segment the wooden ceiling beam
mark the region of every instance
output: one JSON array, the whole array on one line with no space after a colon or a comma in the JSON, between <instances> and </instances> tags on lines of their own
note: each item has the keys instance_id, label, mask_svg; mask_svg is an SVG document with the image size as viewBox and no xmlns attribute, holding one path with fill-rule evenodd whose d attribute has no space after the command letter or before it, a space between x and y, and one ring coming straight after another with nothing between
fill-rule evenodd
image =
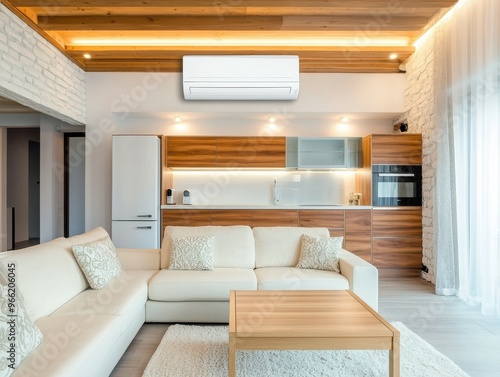
<instances>
[{"instance_id":1,"label":"wooden ceiling beam","mask_svg":"<svg viewBox=\"0 0 500 377\"><path fill-rule=\"evenodd\" d=\"M341 60L324 60L322 61L312 60L301 62L300 71L310 73L339 73L343 72L348 73L357 73L361 72L368 73L399 73L399 62L394 62L390 63L377 61L377 60L354 62L347 63ZM167 60L139 60L120 60L116 61L112 60L105 61L87 62L86 67L86 71L91 72L121 72L182 72L182 62L179 60Z\"/></svg>"},{"instance_id":2,"label":"wooden ceiling beam","mask_svg":"<svg viewBox=\"0 0 500 377\"><path fill-rule=\"evenodd\" d=\"M303 58L319 59L326 58L340 58L344 59L367 58L389 59L390 53L398 53L398 60L403 60L410 56L415 50L413 46L397 47L379 46L361 47L351 46L353 47L330 46L324 47L298 46L282 48L278 51L274 48L263 46L251 46L247 47L237 46L226 47L214 50L213 47L200 46L168 47L132 47L128 48L119 46L114 46L109 48L100 46L67 46L67 51L75 58L81 57L85 53L91 54L93 60L100 59L123 58L165 58L165 57L181 59L185 55L230 55L234 54L249 55L255 54L274 55L297 55Z\"/></svg>"},{"instance_id":3,"label":"wooden ceiling beam","mask_svg":"<svg viewBox=\"0 0 500 377\"><path fill-rule=\"evenodd\" d=\"M25 13L32 12L40 16L148 16L152 15L159 16L214 16L218 17L233 16L368 16L386 19L390 16L409 16L431 18L436 12L437 7L423 8L372 9L343 7L298 7L294 8L260 7L238 7L224 8L222 11L214 7L210 8L204 7L177 8L169 7L143 7L139 8L135 7L101 7L97 8L60 6L59 8L43 7L20 7L19 9Z\"/></svg>"},{"instance_id":4,"label":"wooden ceiling beam","mask_svg":"<svg viewBox=\"0 0 500 377\"><path fill-rule=\"evenodd\" d=\"M458 0L400 0L393 2L386 0L349 0L346 6L346 0L271 0L244 0L234 2L235 7L286 8L299 8L303 7L312 8L318 7L323 8L333 7L337 8L342 7L372 9L407 8L443 8L450 7L455 4ZM225 0L174 0L170 1L160 0L145 0L141 1L133 0L73 0L69 1L53 0L19 0L11 0L12 4L17 7L55 7L60 8L66 6L82 8L93 8L110 7L114 8L125 7L135 8L154 7L186 8L197 7L216 8L225 9L233 7L232 2Z\"/></svg>"},{"instance_id":5,"label":"wooden ceiling beam","mask_svg":"<svg viewBox=\"0 0 500 377\"><path fill-rule=\"evenodd\" d=\"M58 16L52 17L38 16L38 25L48 31L92 30L99 31L123 30L132 31L138 30L145 31L210 31L221 30L228 31L232 30L239 31L268 31L279 30L302 31L358 31L367 28L378 31L419 31L430 20L422 17L392 17L390 22L382 22L371 16L286 16L282 17L276 16L233 16L227 17L197 16L84 16L77 17L69 16Z\"/></svg>"}]
</instances>

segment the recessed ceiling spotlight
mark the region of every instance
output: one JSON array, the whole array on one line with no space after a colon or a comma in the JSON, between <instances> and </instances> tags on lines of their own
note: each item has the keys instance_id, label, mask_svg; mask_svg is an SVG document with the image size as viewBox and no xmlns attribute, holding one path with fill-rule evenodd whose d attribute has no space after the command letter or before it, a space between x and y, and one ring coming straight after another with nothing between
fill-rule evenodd
<instances>
[{"instance_id":1,"label":"recessed ceiling spotlight","mask_svg":"<svg viewBox=\"0 0 500 377\"><path fill-rule=\"evenodd\" d=\"M396 53L391 53L389 57L391 60L394 60L398 58L398 54Z\"/></svg>"},{"instance_id":2,"label":"recessed ceiling spotlight","mask_svg":"<svg viewBox=\"0 0 500 377\"><path fill-rule=\"evenodd\" d=\"M91 57L92 56L88 53L84 53L86 54L83 54L83 57L86 59L90 59Z\"/></svg>"},{"instance_id":3,"label":"recessed ceiling spotlight","mask_svg":"<svg viewBox=\"0 0 500 377\"><path fill-rule=\"evenodd\" d=\"M349 122L349 118L346 116L344 116L340 118L342 122L346 123Z\"/></svg>"},{"instance_id":4,"label":"recessed ceiling spotlight","mask_svg":"<svg viewBox=\"0 0 500 377\"><path fill-rule=\"evenodd\" d=\"M276 118L274 116L270 116L269 119L268 119L270 123L275 123L276 122Z\"/></svg>"},{"instance_id":5,"label":"recessed ceiling spotlight","mask_svg":"<svg viewBox=\"0 0 500 377\"><path fill-rule=\"evenodd\" d=\"M174 120L177 124L178 123L182 122L182 118L179 116L175 116Z\"/></svg>"}]
</instances>

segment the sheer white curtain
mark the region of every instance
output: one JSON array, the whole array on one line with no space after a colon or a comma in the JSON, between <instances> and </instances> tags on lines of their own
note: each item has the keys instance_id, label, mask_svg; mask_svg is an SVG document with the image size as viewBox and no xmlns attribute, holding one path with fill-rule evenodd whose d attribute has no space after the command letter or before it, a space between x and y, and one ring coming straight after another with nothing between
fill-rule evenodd
<instances>
[{"instance_id":1,"label":"sheer white curtain","mask_svg":"<svg viewBox=\"0 0 500 377\"><path fill-rule=\"evenodd\" d=\"M440 236L436 236L436 292L444 294L456 294L467 302L481 305L482 314L500 316L500 152L500 112L500 0L463 0L449 21L441 51L446 50L446 60L441 66L448 86L447 90L436 93L436 112L446 114L443 120L447 132L442 139L450 148L439 153L452 156L447 167L451 173L448 187L437 180L435 188L451 194L449 224L451 232L440 244ZM448 269L450 262L454 268ZM437 201L438 205L447 203Z\"/></svg>"}]
</instances>

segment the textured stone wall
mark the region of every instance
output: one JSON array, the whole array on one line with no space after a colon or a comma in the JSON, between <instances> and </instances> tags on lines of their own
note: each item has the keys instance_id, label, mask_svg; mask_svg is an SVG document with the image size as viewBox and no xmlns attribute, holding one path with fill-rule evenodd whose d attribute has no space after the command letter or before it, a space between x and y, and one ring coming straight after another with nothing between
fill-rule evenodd
<instances>
[{"instance_id":1,"label":"textured stone wall","mask_svg":"<svg viewBox=\"0 0 500 377\"><path fill-rule=\"evenodd\" d=\"M39 111L72 124L84 124L86 120L86 99L85 72L71 61L9 10L4 5L0 4L0 94Z\"/></svg>"},{"instance_id":2,"label":"textured stone wall","mask_svg":"<svg viewBox=\"0 0 500 377\"><path fill-rule=\"evenodd\" d=\"M436 53L437 47L443 37L443 29L447 24L439 24L433 31L417 48L416 52L406 61L405 99L406 119L409 125L409 132L422 134L423 142L423 164L422 168L423 180L423 264L429 269L428 273L422 273L424 278L435 283L435 277L434 270L435 264L434 247L435 225L433 221L433 197L435 185L434 183L436 171L436 132L439 125L434 124L435 114L434 85L436 78L436 63L445 58Z\"/></svg>"}]
</instances>

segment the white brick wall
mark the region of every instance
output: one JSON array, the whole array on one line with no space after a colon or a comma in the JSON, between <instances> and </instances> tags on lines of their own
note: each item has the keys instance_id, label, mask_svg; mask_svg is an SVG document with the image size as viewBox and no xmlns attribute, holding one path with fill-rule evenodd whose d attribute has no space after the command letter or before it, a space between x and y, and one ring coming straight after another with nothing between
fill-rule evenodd
<instances>
[{"instance_id":1,"label":"white brick wall","mask_svg":"<svg viewBox=\"0 0 500 377\"><path fill-rule=\"evenodd\" d=\"M72 124L86 124L86 99L85 72L73 63L48 42L0 3L0 94L39 111Z\"/></svg>"},{"instance_id":2,"label":"white brick wall","mask_svg":"<svg viewBox=\"0 0 500 377\"><path fill-rule=\"evenodd\" d=\"M409 126L409 132L422 134L423 140L423 181L422 185L423 195L423 264L428 267L429 273L423 274L424 278L435 283L434 232L434 224L432 215L433 209L433 195L435 184L436 162L436 126L434 122L434 83L436 71L435 64L441 59L446 58L436 54L435 48L443 34L442 29L446 25L439 25L433 32L408 60L406 66L405 100L406 116Z\"/></svg>"}]
</instances>

